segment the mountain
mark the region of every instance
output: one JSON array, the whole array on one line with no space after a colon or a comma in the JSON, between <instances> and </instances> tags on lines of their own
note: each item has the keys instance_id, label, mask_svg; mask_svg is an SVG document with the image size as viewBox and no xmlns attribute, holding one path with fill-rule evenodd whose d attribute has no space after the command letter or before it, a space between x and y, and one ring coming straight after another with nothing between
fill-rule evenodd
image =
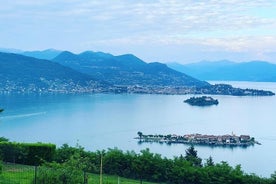
<instances>
[{"instance_id":1,"label":"mountain","mask_svg":"<svg viewBox=\"0 0 276 184\"><path fill-rule=\"evenodd\" d=\"M62 52L62 51L57 50L53 49L46 49L48 50L38 51L27 51L20 53L23 55L32 57L40 59L43 59L50 60L54 58Z\"/></svg>"},{"instance_id":2,"label":"mountain","mask_svg":"<svg viewBox=\"0 0 276 184\"><path fill-rule=\"evenodd\" d=\"M0 53L0 85L1 83L0 93L5 92L59 92L81 92L97 90L101 86L106 85L96 80L95 81L92 77L73 70L72 69L50 61L38 59L21 55L8 53Z\"/></svg>"},{"instance_id":3,"label":"mountain","mask_svg":"<svg viewBox=\"0 0 276 184\"><path fill-rule=\"evenodd\" d=\"M78 71L89 75L96 79L106 81L111 84L116 85L120 85L131 86L135 85L148 86L175 86L198 87L208 85L210 85L206 82L198 80L180 72L174 70L168 67L164 64L158 63L146 63L132 54L127 54L118 56L114 56L108 53L87 51L79 54L74 54L65 50L52 60L53 61L65 66L69 67Z\"/></svg>"},{"instance_id":4,"label":"mountain","mask_svg":"<svg viewBox=\"0 0 276 184\"><path fill-rule=\"evenodd\" d=\"M0 53L0 94L13 93L77 93L96 92L101 93L105 92L116 93L133 93L156 94L208 94L231 95L255 95L262 96L275 95L269 91L233 88L231 85L213 85L193 78L169 68L165 64L157 63L146 63L133 55L129 54L120 56L115 56L99 52L85 52L77 55L69 52L63 52L54 59L57 63L48 60L44 60L12 53Z\"/></svg>"},{"instance_id":5,"label":"mountain","mask_svg":"<svg viewBox=\"0 0 276 184\"><path fill-rule=\"evenodd\" d=\"M207 61L196 63L182 65L177 63L168 63L168 66L178 71L186 73L192 76L201 80L209 80L232 81L245 81L268 82L276 82L276 65L274 64L263 61L254 61L238 63L233 62L223 60L225 61L221 61L213 62Z\"/></svg>"},{"instance_id":6,"label":"mountain","mask_svg":"<svg viewBox=\"0 0 276 184\"><path fill-rule=\"evenodd\" d=\"M19 53L17 54L24 52L24 51L18 49L8 48L0 48L0 52L9 53Z\"/></svg>"}]
</instances>

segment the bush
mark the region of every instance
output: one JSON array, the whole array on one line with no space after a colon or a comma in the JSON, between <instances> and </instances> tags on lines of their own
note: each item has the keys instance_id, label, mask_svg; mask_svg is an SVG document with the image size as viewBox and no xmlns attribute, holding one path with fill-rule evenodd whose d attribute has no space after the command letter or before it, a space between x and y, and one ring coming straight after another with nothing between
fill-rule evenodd
<instances>
[{"instance_id":1,"label":"bush","mask_svg":"<svg viewBox=\"0 0 276 184\"><path fill-rule=\"evenodd\" d=\"M8 142L10 140L4 137L0 137L0 142Z\"/></svg>"},{"instance_id":2,"label":"bush","mask_svg":"<svg viewBox=\"0 0 276 184\"><path fill-rule=\"evenodd\" d=\"M56 146L53 144L32 143L22 143L4 142L0 142L0 156L3 160L5 162L33 165L40 165L44 162L48 162L52 161L53 158L55 153Z\"/></svg>"},{"instance_id":3,"label":"bush","mask_svg":"<svg viewBox=\"0 0 276 184\"><path fill-rule=\"evenodd\" d=\"M2 166L2 161L0 161L0 174L2 174L3 164Z\"/></svg>"},{"instance_id":4,"label":"bush","mask_svg":"<svg viewBox=\"0 0 276 184\"><path fill-rule=\"evenodd\" d=\"M27 164L32 165L40 165L45 162L49 162L52 161L53 158L55 153L56 146L52 144L45 144L39 143L36 143L32 144L22 144L23 147L27 149Z\"/></svg>"},{"instance_id":5,"label":"bush","mask_svg":"<svg viewBox=\"0 0 276 184\"><path fill-rule=\"evenodd\" d=\"M37 182L43 184L62 184L67 183L82 184L83 182L83 173L79 170L77 169L64 164L51 163L44 166L39 167Z\"/></svg>"}]
</instances>

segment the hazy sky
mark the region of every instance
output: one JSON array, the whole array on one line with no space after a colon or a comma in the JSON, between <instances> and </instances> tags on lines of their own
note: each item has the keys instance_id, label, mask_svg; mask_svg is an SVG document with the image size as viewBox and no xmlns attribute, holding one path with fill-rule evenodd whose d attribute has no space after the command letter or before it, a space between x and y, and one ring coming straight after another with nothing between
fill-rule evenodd
<instances>
[{"instance_id":1,"label":"hazy sky","mask_svg":"<svg viewBox=\"0 0 276 184\"><path fill-rule=\"evenodd\" d=\"M260 60L266 60L276 63L276 0L171 0L46 0L0 0L0 48L13 48L25 50L42 50L50 48L73 51L77 53L86 50L109 52L115 55L127 53L132 53L147 61L170 62L174 61L185 63L203 60L218 60L225 59L237 61Z\"/></svg>"}]
</instances>

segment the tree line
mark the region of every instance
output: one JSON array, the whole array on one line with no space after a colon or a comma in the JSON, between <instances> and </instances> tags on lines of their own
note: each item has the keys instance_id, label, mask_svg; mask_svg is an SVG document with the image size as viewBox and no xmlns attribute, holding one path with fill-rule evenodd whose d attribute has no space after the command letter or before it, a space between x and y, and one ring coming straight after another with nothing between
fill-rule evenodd
<instances>
[{"instance_id":1,"label":"tree line","mask_svg":"<svg viewBox=\"0 0 276 184\"><path fill-rule=\"evenodd\" d=\"M242 170L240 165L233 167L226 162L214 163L212 156L205 160L198 157L197 152L193 146L189 147L182 155L175 157L171 159L163 157L159 154L152 153L149 149L142 150L138 153L131 151L127 151L125 152L117 148L99 151L86 151L83 147L79 146L73 147L65 144L58 148L51 147L55 152L47 152L48 156L47 157L39 152L35 156L36 160L42 169L39 175L39 181L43 182L46 178L48 183L52 182L53 183L59 179L68 183L80 183L77 181L83 181L82 174L84 172L95 173L101 173L115 175L122 177L137 179L142 183L144 181L150 181L159 183L180 184L257 184L276 184L276 173L272 174L270 178L265 178L252 174L247 174ZM1 146L0 147L0 152L3 162L7 161ZM40 148L50 146L47 144L42 144L41 142ZM0 174L1 172L1 165L0 163ZM14 161L18 161L15 157ZM17 149L15 145L14 149Z\"/></svg>"}]
</instances>

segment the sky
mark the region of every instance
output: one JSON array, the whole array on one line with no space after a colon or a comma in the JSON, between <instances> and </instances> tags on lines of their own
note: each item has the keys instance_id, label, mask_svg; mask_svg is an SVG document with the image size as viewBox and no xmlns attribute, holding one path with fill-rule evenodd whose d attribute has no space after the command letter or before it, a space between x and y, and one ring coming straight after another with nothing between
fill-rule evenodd
<instances>
[{"instance_id":1,"label":"sky","mask_svg":"<svg viewBox=\"0 0 276 184\"><path fill-rule=\"evenodd\" d=\"M134 0L49 0L16 0L8 1L0 0L0 48L13 48L27 51L34 50L43 50L51 48L61 50L66 50L78 53L87 50L107 52L116 55L131 53L147 62L170 62L189 63L208 60L210 61L229 60L237 62L255 60L263 60L276 63L276 0Z\"/></svg>"}]
</instances>

